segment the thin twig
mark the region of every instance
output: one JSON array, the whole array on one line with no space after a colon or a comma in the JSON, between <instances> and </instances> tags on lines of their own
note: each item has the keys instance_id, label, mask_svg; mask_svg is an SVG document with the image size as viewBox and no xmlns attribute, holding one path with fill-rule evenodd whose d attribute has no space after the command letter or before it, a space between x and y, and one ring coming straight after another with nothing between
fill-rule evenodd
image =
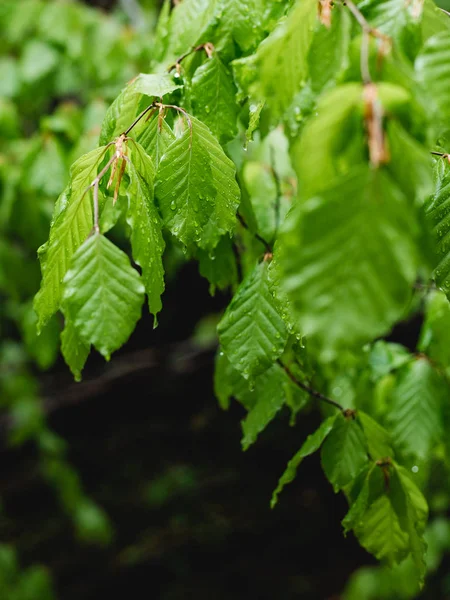
<instances>
[{"instance_id":1,"label":"thin twig","mask_svg":"<svg viewBox=\"0 0 450 600\"><path fill-rule=\"evenodd\" d=\"M342 405L310 387L297 379L288 366L283 363L279 358L277 362L283 369L295 385L305 391L310 395L316 399L324 402L335 407L344 413L346 411Z\"/></svg>"},{"instance_id":2,"label":"thin twig","mask_svg":"<svg viewBox=\"0 0 450 600\"><path fill-rule=\"evenodd\" d=\"M439 9L440 10L447 15L450 16L450 12L440 7L438 7Z\"/></svg>"},{"instance_id":3,"label":"thin twig","mask_svg":"<svg viewBox=\"0 0 450 600\"><path fill-rule=\"evenodd\" d=\"M183 60L192 54L200 50L204 50L209 58L211 58L214 47L210 42L206 42L195 47L189 50L176 59L176 61L167 68L167 72L171 72L174 68L179 74L180 69L180 65Z\"/></svg>"},{"instance_id":4,"label":"thin twig","mask_svg":"<svg viewBox=\"0 0 450 600\"><path fill-rule=\"evenodd\" d=\"M267 253L271 254L273 253L273 249L270 243L265 240L259 233L255 232L254 234L253 232L254 237L264 245ZM237 213L237 217L242 226L249 231L250 231L250 229L248 225L240 213Z\"/></svg>"},{"instance_id":5,"label":"thin twig","mask_svg":"<svg viewBox=\"0 0 450 600\"><path fill-rule=\"evenodd\" d=\"M129 127L124 131L122 135L126 136L145 115L152 109L156 106L156 102L153 102L140 113Z\"/></svg>"},{"instance_id":6,"label":"thin twig","mask_svg":"<svg viewBox=\"0 0 450 600\"><path fill-rule=\"evenodd\" d=\"M98 196L99 192L99 181L97 180L94 185L93 188L93 194L94 216L94 229L96 233L100 233L99 224L99 200Z\"/></svg>"}]
</instances>

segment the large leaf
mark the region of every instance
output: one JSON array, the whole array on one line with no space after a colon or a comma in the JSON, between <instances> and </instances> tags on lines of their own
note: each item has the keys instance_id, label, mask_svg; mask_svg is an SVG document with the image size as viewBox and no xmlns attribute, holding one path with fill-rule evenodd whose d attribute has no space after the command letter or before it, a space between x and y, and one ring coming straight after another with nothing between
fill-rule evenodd
<instances>
[{"instance_id":1,"label":"large leaf","mask_svg":"<svg viewBox=\"0 0 450 600\"><path fill-rule=\"evenodd\" d=\"M396 447L406 454L425 459L429 456L431 450L435 444L439 442L442 436L442 407L448 396L449 390L447 383L435 370L426 358L418 358L399 370L396 382L391 394L387 416L390 431Z\"/></svg>"},{"instance_id":2,"label":"large leaf","mask_svg":"<svg viewBox=\"0 0 450 600\"><path fill-rule=\"evenodd\" d=\"M247 276L238 289L218 327L219 338L225 353L234 367L246 377L252 376L264 372L283 352L287 339L288 334L284 323L278 312L268 284L268 263L264 260Z\"/></svg>"},{"instance_id":3,"label":"large leaf","mask_svg":"<svg viewBox=\"0 0 450 600\"><path fill-rule=\"evenodd\" d=\"M129 184L126 189L128 199L127 222L131 229L132 254L135 261L142 269L142 278L148 297L150 311L155 317L162 307L161 296L164 290L164 269L162 259L165 245L162 233L162 222L154 202L154 181L155 171L152 161L139 144L135 142L130 149L130 159L127 163L126 170L129 176Z\"/></svg>"},{"instance_id":4,"label":"large leaf","mask_svg":"<svg viewBox=\"0 0 450 600\"><path fill-rule=\"evenodd\" d=\"M322 466L327 477L332 484L335 491L341 489L354 480L367 464L367 448L364 433L358 421L352 416L345 416L339 413L334 422L333 428L322 446L321 454Z\"/></svg>"},{"instance_id":5,"label":"large leaf","mask_svg":"<svg viewBox=\"0 0 450 600\"><path fill-rule=\"evenodd\" d=\"M130 336L140 316L145 289L137 271L132 268L127 255L101 234L94 234L79 248L72 258L71 267L64 279L64 313L72 323L82 341L87 345L92 344L108 360L112 352L119 348Z\"/></svg>"},{"instance_id":6,"label":"large leaf","mask_svg":"<svg viewBox=\"0 0 450 600\"><path fill-rule=\"evenodd\" d=\"M299 466L304 458L316 452L333 429L337 415L333 415L322 422L320 426L313 434L309 435L300 449L288 463L286 470L282 475L272 496L271 503L272 508L276 505L279 495L285 486L292 482L295 478Z\"/></svg>"},{"instance_id":7,"label":"large leaf","mask_svg":"<svg viewBox=\"0 0 450 600\"><path fill-rule=\"evenodd\" d=\"M218 0L185 0L176 5L171 14L169 28L167 48L168 58L174 58L181 54L190 50L201 42L206 42L209 40L201 39L212 16Z\"/></svg>"},{"instance_id":8,"label":"large leaf","mask_svg":"<svg viewBox=\"0 0 450 600\"><path fill-rule=\"evenodd\" d=\"M235 222L235 215L239 201L240 193L235 178L235 168L207 127L191 115L187 119L187 126L183 134L170 145L162 158L157 171L156 193L165 224L185 245L196 244L202 248L210 250L216 246L221 236L233 229Z\"/></svg>"},{"instance_id":9,"label":"large leaf","mask_svg":"<svg viewBox=\"0 0 450 600\"><path fill-rule=\"evenodd\" d=\"M322 357L326 359L334 358L339 347L353 346L383 334L401 317L411 296L412 285L416 278L417 250L414 241L416 230L413 214L405 198L384 172L361 167L328 190L297 206L288 216L276 250L284 275L281 282L297 314L298 328L304 335L314 336L320 344Z\"/></svg>"},{"instance_id":10,"label":"large leaf","mask_svg":"<svg viewBox=\"0 0 450 600\"><path fill-rule=\"evenodd\" d=\"M240 87L246 90L250 96L259 100L267 100L267 106L271 108L275 117L279 117L290 105L295 95L306 81L308 70L308 51L313 37L314 25L317 13L317 6L315 0L304 0L296 2L286 19L282 20L270 35L261 42L255 54L245 58L234 61L233 65Z\"/></svg>"},{"instance_id":11,"label":"large leaf","mask_svg":"<svg viewBox=\"0 0 450 600\"><path fill-rule=\"evenodd\" d=\"M91 199L90 194L86 192L87 187L96 176L98 165L105 150L103 146L83 156L74 163L71 170L71 177L68 190L62 195L57 203L48 241L40 251L40 257L43 276L41 287L35 298L34 307L38 317L38 328L42 327L60 306L62 294L62 283L64 276L68 269L72 255L86 239L93 227L93 219Z\"/></svg>"},{"instance_id":12,"label":"large leaf","mask_svg":"<svg viewBox=\"0 0 450 600\"><path fill-rule=\"evenodd\" d=\"M235 99L236 90L231 73L223 64L218 54L214 52L210 58L196 70L191 83L191 99L193 112L202 122L206 124L214 135L221 141L227 141L236 136L238 107Z\"/></svg>"}]
</instances>

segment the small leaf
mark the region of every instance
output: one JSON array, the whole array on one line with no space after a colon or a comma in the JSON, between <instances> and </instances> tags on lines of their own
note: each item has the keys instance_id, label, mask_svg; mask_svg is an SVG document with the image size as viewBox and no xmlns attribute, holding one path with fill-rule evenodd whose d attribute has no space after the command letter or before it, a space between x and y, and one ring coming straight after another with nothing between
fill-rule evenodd
<instances>
[{"instance_id":1,"label":"small leaf","mask_svg":"<svg viewBox=\"0 0 450 600\"><path fill-rule=\"evenodd\" d=\"M364 433L358 421L352 417L347 417L338 412L332 431L331 431L322 447L321 454L322 466L327 477L334 487L335 492L341 489L354 480L367 464L367 448Z\"/></svg>"},{"instance_id":2,"label":"small leaf","mask_svg":"<svg viewBox=\"0 0 450 600\"><path fill-rule=\"evenodd\" d=\"M148 155L151 156L155 166L157 167L162 157L168 148L175 140L175 136L172 130L163 118L162 119L158 113L152 117L146 125L138 137L138 141Z\"/></svg>"},{"instance_id":3,"label":"small leaf","mask_svg":"<svg viewBox=\"0 0 450 600\"><path fill-rule=\"evenodd\" d=\"M262 373L270 367L283 352L288 336L287 330L281 317L278 313L268 285L268 263L264 260L246 277L238 289L218 327L219 338L224 351L233 366L247 378Z\"/></svg>"},{"instance_id":4,"label":"small leaf","mask_svg":"<svg viewBox=\"0 0 450 600\"><path fill-rule=\"evenodd\" d=\"M273 493L271 501L271 508L274 508L278 500L279 495L285 486L293 481L296 475L297 470L303 459L318 450L333 428L337 415L333 415L322 422L320 426L313 434L309 435L300 449L289 462L285 471L279 481L277 487Z\"/></svg>"},{"instance_id":5,"label":"small leaf","mask_svg":"<svg viewBox=\"0 0 450 600\"><path fill-rule=\"evenodd\" d=\"M393 458L393 453L390 435L384 428L367 414L359 410L358 409L357 418L361 425L364 432L367 443L368 451L370 456L374 461L388 457Z\"/></svg>"},{"instance_id":6,"label":"small leaf","mask_svg":"<svg viewBox=\"0 0 450 600\"><path fill-rule=\"evenodd\" d=\"M108 360L111 354L127 341L140 317L145 289L136 270L132 268L127 255L99 233L90 237L77 251L73 256L71 266L64 279L64 312L73 324L81 339L86 344L92 344Z\"/></svg>"}]
</instances>

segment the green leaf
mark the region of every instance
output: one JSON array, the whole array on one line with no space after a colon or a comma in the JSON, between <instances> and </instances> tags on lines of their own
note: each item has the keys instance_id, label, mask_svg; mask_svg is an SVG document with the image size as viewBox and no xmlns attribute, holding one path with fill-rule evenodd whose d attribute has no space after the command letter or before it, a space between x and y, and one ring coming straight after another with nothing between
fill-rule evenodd
<instances>
[{"instance_id":1,"label":"green leaf","mask_svg":"<svg viewBox=\"0 0 450 600\"><path fill-rule=\"evenodd\" d=\"M369 365L371 372L371 379L375 382L411 361L413 357L409 351L403 345L378 340L373 345L370 351L369 358Z\"/></svg>"},{"instance_id":2,"label":"green leaf","mask_svg":"<svg viewBox=\"0 0 450 600\"><path fill-rule=\"evenodd\" d=\"M245 89L250 97L259 100L266 100L275 117L279 117L290 105L295 95L306 81L308 70L307 56L313 35L317 11L317 6L314 0L297 1L285 19L283 19L269 36L261 42L255 54L233 62L234 72L241 88Z\"/></svg>"},{"instance_id":3,"label":"green leaf","mask_svg":"<svg viewBox=\"0 0 450 600\"><path fill-rule=\"evenodd\" d=\"M259 125L261 113L265 103L262 101L255 104L250 104L249 109L249 123L246 132L246 148L249 142L253 140L253 134Z\"/></svg>"},{"instance_id":4,"label":"green leaf","mask_svg":"<svg viewBox=\"0 0 450 600\"><path fill-rule=\"evenodd\" d=\"M252 394L255 398L255 404L249 411L246 418L242 422L243 435L242 444L244 450L247 450L251 444L255 442L257 437L273 419L277 413L287 401L290 394L294 394L297 402L304 406L308 400L308 396L294 384L280 365L274 364L260 376L256 377L253 385Z\"/></svg>"},{"instance_id":5,"label":"green leaf","mask_svg":"<svg viewBox=\"0 0 450 600\"><path fill-rule=\"evenodd\" d=\"M185 0L173 8L171 15L169 30L168 53L171 57L176 57L202 42L207 42L207 39L202 39L205 30L212 17L216 4L215 0Z\"/></svg>"},{"instance_id":6,"label":"green leaf","mask_svg":"<svg viewBox=\"0 0 450 600\"><path fill-rule=\"evenodd\" d=\"M196 70L191 83L191 99L193 112L211 131L221 142L225 142L235 137L237 130L237 122L238 108L235 97L236 90L231 73L224 65L217 53L213 52L206 62Z\"/></svg>"},{"instance_id":7,"label":"green leaf","mask_svg":"<svg viewBox=\"0 0 450 600\"><path fill-rule=\"evenodd\" d=\"M426 96L428 109L433 111L434 117L446 123L450 117L450 108L448 100L450 96L450 39L448 31L442 31L428 39L415 62L415 70L417 78L423 89Z\"/></svg>"},{"instance_id":8,"label":"green leaf","mask_svg":"<svg viewBox=\"0 0 450 600\"><path fill-rule=\"evenodd\" d=\"M391 393L387 418L390 432L397 448L407 455L425 459L429 456L431 449L442 439L442 407L448 397L449 389L447 383L435 370L426 358L419 358L400 369L395 384Z\"/></svg>"},{"instance_id":9,"label":"green leaf","mask_svg":"<svg viewBox=\"0 0 450 600\"><path fill-rule=\"evenodd\" d=\"M357 418L361 425L366 439L369 454L372 460L384 459L393 457L393 450L391 444L391 439L388 431L367 414L359 410L358 409Z\"/></svg>"},{"instance_id":10,"label":"green leaf","mask_svg":"<svg viewBox=\"0 0 450 600\"><path fill-rule=\"evenodd\" d=\"M306 199L311 195L330 186L330 182L347 173L360 163L366 160L365 148L366 144L363 133L362 121L363 107L363 86L358 83L346 83L324 94L317 106L316 116L308 120L298 141L293 147L293 164L300 183L299 191L302 198Z\"/></svg>"},{"instance_id":11,"label":"green leaf","mask_svg":"<svg viewBox=\"0 0 450 600\"><path fill-rule=\"evenodd\" d=\"M450 368L450 304L445 294L439 291L434 291L428 295L426 300L425 319L422 327L418 349L426 354L431 360L436 362L443 368L447 370Z\"/></svg>"},{"instance_id":12,"label":"green leaf","mask_svg":"<svg viewBox=\"0 0 450 600\"><path fill-rule=\"evenodd\" d=\"M72 258L71 267L64 279L64 312L72 323L85 344L92 344L108 361L112 353L125 343L131 334L140 315L145 289L136 270L132 268L127 255L101 234L94 234L79 248Z\"/></svg>"},{"instance_id":13,"label":"green leaf","mask_svg":"<svg viewBox=\"0 0 450 600\"><path fill-rule=\"evenodd\" d=\"M170 74L166 73L156 74L143 74L141 73L125 87L109 108L104 119L100 136L100 144L106 144L125 131L132 123L138 113L142 96L145 95L151 98L159 98L174 91L182 86L177 83Z\"/></svg>"},{"instance_id":14,"label":"green leaf","mask_svg":"<svg viewBox=\"0 0 450 600\"><path fill-rule=\"evenodd\" d=\"M405 311L416 276L418 250L414 243L416 224L406 199L384 172L361 167L326 191L297 206L289 214L275 251L285 276L281 281L297 315L298 329L305 335L314 336L321 347L321 357L326 360L334 358L339 348L355 346L387 332Z\"/></svg>"},{"instance_id":15,"label":"green leaf","mask_svg":"<svg viewBox=\"0 0 450 600\"><path fill-rule=\"evenodd\" d=\"M289 462L285 471L279 481L277 487L273 493L271 501L271 508L274 508L278 500L279 495L285 486L293 481L296 475L297 470L304 458L316 452L333 429L337 415L333 415L322 422L320 426L313 434L309 435L300 449Z\"/></svg>"},{"instance_id":16,"label":"green leaf","mask_svg":"<svg viewBox=\"0 0 450 600\"><path fill-rule=\"evenodd\" d=\"M428 506L426 501L422 494L403 467L397 465L391 479L391 494L398 501L397 510L402 528L408 533L409 539L409 549L418 573L419 583L423 585L424 578L426 571L425 554L426 556L427 545L423 537L428 516Z\"/></svg>"},{"instance_id":17,"label":"green leaf","mask_svg":"<svg viewBox=\"0 0 450 600\"><path fill-rule=\"evenodd\" d=\"M71 257L86 239L93 227L93 218L90 194L86 192L87 188L96 176L98 165L105 151L105 147L100 147L78 159L71 168L69 188L60 197L56 205L48 242L40 250L39 254L43 276L41 287L34 300L34 307L38 317L38 329L41 329L48 320L60 307L62 294L62 283L64 276L68 269Z\"/></svg>"},{"instance_id":18,"label":"green leaf","mask_svg":"<svg viewBox=\"0 0 450 600\"><path fill-rule=\"evenodd\" d=\"M90 351L90 345L83 342L72 322L66 316L65 321L65 325L61 335L61 351L65 361L69 367L76 381L80 381L82 371Z\"/></svg>"},{"instance_id":19,"label":"green leaf","mask_svg":"<svg viewBox=\"0 0 450 600\"><path fill-rule=\"evenodd\" d=\"M165 120L158 114L151 118L146 126L142 131L138 137L138 141L147 154L151 156L155 166L158 166L162 156L163 156L167 149L175 140L175 136L172 130Z\"/></svg>"},{"instance_id":20,"label":"green leaf","mask_svg":"<svg viewBox=\"0 0 450 600\"><path fill-rule=\"evenodd\" d=\"M27 304L24 309L21 319L21 325L23 340L28 351L41 369L46 370L50 368L54 363L57 357L59 348L59 335L60 329L59 324L56 318L52 318L42 330L39 336L37 333L37 316L31 304Z\"/></svg>"},{"instance_id":21,"label":"green leaf","mask_svg":"<svg viewBox=\"0 0 450 600\"><path fill-rule=\"evenodd\" d=\"M431 228L435 245L436 259L436 267L434 273L434 277L438 286L450 297L450 166L447 160L443 159L439 159L436 163L435 172L436 179L435 192L428 200L425 207L426 215Z\"/></svg>"},{"instance_id":22,"label":"green leaf","mask_svg":"<svg viewBox=\"0 0 450 600\"><path fill-rule=\"evenodd\" d=\"M25 44L20 64L21 78L25 83L32 84L40 80L49 74L57 67L59 60L59 54L53 47L40 40L32 39Z\"/></svg>"},{"instance_id":23,"label":"green leaf","mask_svg":"<svg viewBox=\"0 0 450 600\"><path fill-rule=\"evenodd\" d=\"M345 416L339 412L334 422L333 428L322 446L321 455L322 466L327 477L334 487L335 493L354 480L367 464L367 448L364 433L358 421L352 416Z\"/></svg>"},{"instance_id":24,"label":"green leaf","mask_svg":"<svg viewBox=\"0 0 450 600\"><path fill-rule=\"evenodd\" d=\"M350 530L355 528L362 520L367 509L369 501L369 496L370 486L369 488L370 477L375 465L373 465L364 473L362 473L363 477L361 486L361 476L357 478L355 485L358 486L358 493L349 510L342 522L344 529L344 535L346 535Z\"/></svg>"},{"instance_id":25,"label":"green leaf","mask_svg":"<svg viewBox=\"0 0 450 600\"><path fill-rule=\"evenodd\" d=\"M248 381L244 379L238 371L234 369L221 348L219 348L216 357L214 379L214 391L221 407L226 410L229 406L231 397L233 397L239 400L247 410L251 410L254 406L257 400L256 395L252 393L249 387Z\"/></svg>"},{"instance_id":26,"label":"green leaf","mask_svg":"<svg viewBox=\"0 0 450 600\"><path fill-rule=\"evenodd\" d=\"M314 93L318 93L327 87L331 87L340 77L348 65L348 57L351 35L352 16L345 6L334 5L331 16L331 28L319 23L312 41L309 51L308 57L309 69L311 80L311 87Z\"/></svg>"},{"instance_id":27,"label":"green leaf","mask_svg":"<svg viewBox=\"0 0 450 600\"><path fill-rule=\"evenodd\" d=\"M215 249L210 253L204 250L199 250L198 255L200 274L210 282L210 293L214 294L216 287L220 290L224 290L228 287L234 287L238 282L238 277L236 259L233 249L231 239L227 236L223 236L220 240Z\"/></svg>"},{"instance_id":28,"label":"green leaf","mask_svg":"<svg viewBox=\"0 0 450 600\"><path fill-rule=\"evenodd\" d=\"M283 352L288 335L284 322L277 311L273 296L269 289L268 280L268 263L264 260L246 277L238 289L218 327L219 338L224 351L233 366L247 378L262 373L271 366Z\"/></svg>"},{"instance_id":29,"label":"green leaf","mask_svg":"<svg viewBox=\"0 0 450 600\"><path fill-rule=\"evenodd\" d=\"M137 142L130 147L130 159L127 163L126 171L130 179L126 192L128 199L127 222L131 229L131 241L133 258L142 270L142 280L148 296L150 312L154 315L156 325L156 315L162 309L161 296L165 288L164 279L164 269L162 259L165 245L162 233L162 223L154 201L153 186L155 171L151 158L147 156L143 148Z\"/></svg>"},{"instance_id":30,"label":"green leaf","mask_svg":"<svg viewBox=\"0 0 450 600\"><path fill-rule=\"evenodd\" d=\"M157 171L156 193L165 224L176 237L186 245L196 244L203 249L211 250L216 246L221 236L231 231L235 224L235 214L239 203L240 191L235 179L235 167L205 125L192 116L187 116L188 125L183 134L170 145L162 158Z\"/></svg>"}]
</instances>

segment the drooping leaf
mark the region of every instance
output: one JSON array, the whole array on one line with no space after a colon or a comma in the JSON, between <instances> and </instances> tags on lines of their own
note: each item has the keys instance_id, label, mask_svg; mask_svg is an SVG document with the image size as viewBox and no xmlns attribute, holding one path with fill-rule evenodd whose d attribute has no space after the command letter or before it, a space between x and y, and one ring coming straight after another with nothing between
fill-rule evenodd
<instances>
[{"instance_id":1,"label":"drooping leaf","mask_svg":"<svg viewBox=\"0 0 450 600\"><path fill-rule=\"evenodd\" d=\"M172 143L163 156L158 167L156 185L156 194L165 224L175 236L187 245L196 244L201 248L211 250L216 246L221 236L231 231L235 223L235 215L239 200L239 188L236 182L234 166L206 126L194 117L189 115L184 133Z\"/></svg>"},{"instance_id":2,"label":"drooping leaf","mask_svg":"<svg viewBox=\"0 0 450 600\"><path fill-rule=\"evenodd\" d=\"M246 377L250 377L262 373L270 367L282 353L286 343L288 334L284 323L276 308L273 296L269 289L268 280L268 263L264 260L247 276L238 289L218 327L219 338L224 351L233 366Z\"/></svg>"},{"instance_id":3,"label":"drooping leaf","mask_svg":"<svg viewBox=\"0 0 450 600\"><path fill-rule=\"evenodd\" d=\"M80 381L82 371L90 351L90 345L82 341L76 329L70 319L65 318L65 325L61 335L61 351L65 361L69 367L76 381Z\"/></svg>"},{"instance_id":4,"label":"drooping leaf","mask_svg":"<svg viewBox=\"0 0 450 600\"><path fill-rule=\"evenodd\" d=\"M105 147L100 147L81 157L71 168L71 176L68 191L62 194L56 205L48 241L42 249L40 256L43 277L40 289L35 298L34 307L38 317L38 329L42 327L60 306L62 294L62 281L69 267L71 257L86 239L93 227L92 201L90 195L86 190L89 185L96 176L98 165L105 151Z\"/></svg>"},{"instance_id":5,"label":"drooping leaf","mask_svg":"<svg viewBox=\"0 0 450 600\"><path fill-rule=\"evenodd\" d=\"M246 132L246 147L253 138L253 134L258 127L260 120L261 113L265 102L261 101L255 104L250 104L249 109L249 123Z\"/></svg>"},{"instance_id":6,"label":"drooping leaf","mask_svg":"<svg viewBox=\"0 0 450 600\"><path fill-rule=\"evenodd\" d=\"M191 83L191 99L193 112L211 131L220 141L225 142L235 137L237 130L237 122L238 108L235 97L236 90L231 73L225 66L217 53L213 53L196 71Z\"/></svg>"},{"instance_id":7,"label":"drooping leaf","mask_svg":"<svg viewBox=\"0 0 450 600\"><path fill-rule=\"evenodd\" d=\"M131 229L132 254L135 261L142 269L142 280L148 296L150 312L155 316L155 324L157 313L162 309L161 296L165 288L164 279L164 270L162 259L165 245L162 233L162 225L160 217L154 202L153 186L155 171L152 161L141 146L136 142L130 149L130 159L127 163L126 171L130 179L126 191L128 199L127 222Z\"/></svg>"},{"instance_id":8,"label":"drooping leaf","mask_svg":"<svg viewBox=\"0 0 450 600\"><path fill-rule=\"evenodd\" d=\"M304 0L296 2L286 18L280 22L270 35L261 42L255 54L233 62L235 74L241 88L245 89L250 97L260 100L266 100L267 105L277 118L289 106L295 95L306 81L308 70L307 56L313 35L315 21L317 13L316 3L312 0Z\"/></svg>"},{"instance_id":9,"label":"drooping leaf","mask_svg":"<svg viewBox=\"0 0 450 600\"><path fill-rule=\"evenodd\" d=\"M108 360L112 352L119 348L130 336L140 315L145 289L136 270L132 268L127 255L101 234L94 234L79 248L72 258L71 267L64 279L64 312L75 328L81 340L87 345L91 344Z\"/></svg>"},{"instance_id":10,"label":"drooping leaf","mask_svg":"<svg viewBox=\"0 0 450 600\"><path fill-rule=\"evenodd\" d=\"M367 471L363 473L362 483L359 488L358 493L356 497L351 505L349 510L342 522L344 529L344 534L353 529L361 522L367 509L367 507L369 500L369 484L372 471L375 467L373 464Z\"/></svg>"},{"instance_id":11,"label":"drooping leaf","mask_svg":"<svg viewBox=\"0 0 450 600\"><path fill-rule=\"evenodd\" d=\"M321 355L324 359L333 358L339 347L350 347L386 333L405 310L416 275L418 250L414 240L417 226L406 199L384 172L361 167L328 190L296 207L288 216L276 250L284 275L281 282L296 312L299 331L316 339L321 347Z\"/></svg>"},{"instance_id":12,"label":"drooping leaf","mask_svg":"<svg viewBox=\"0 0 450 600\"><path fill-rule=\"evenodd\" d=\"M322 466L327 477L332 484L336 492L341 489L354 480L367 464L367 448L366 441L363 430L357 420L352 416L345 416L340 413L336 417L332 430L322 446L321 455Z\"/></svg>"},{"instance_id":13,"label":"drooping leaf","mask_svg":"<svg viewBox=\"0 0 450 600\"><path fill-rule=\"evenodd\" d=\"M333 415L322 422L319 428L307 438L300 449L289 462L285 471L279 481L277 487L273 493L271 501L271 508L273 508L277 503L279 495L285 486L294 480L299 466L304 458L316 452L333 429L337 415Z\"/></svg>"},{"instance_id":14,"label":"drooping leaf","mask_svg":"<svg viewBox=\"0 0 450 600\"><path fill-rule=\"evenodd\" d=\"M435 370L426 358L419 358L400 368L394 388L391 392L387 420L391 434L397 448L408 455L425 459L429 454L433 447L442 438L442 408L450 390L445 381Z\"/></svg>"}]
</instances>

